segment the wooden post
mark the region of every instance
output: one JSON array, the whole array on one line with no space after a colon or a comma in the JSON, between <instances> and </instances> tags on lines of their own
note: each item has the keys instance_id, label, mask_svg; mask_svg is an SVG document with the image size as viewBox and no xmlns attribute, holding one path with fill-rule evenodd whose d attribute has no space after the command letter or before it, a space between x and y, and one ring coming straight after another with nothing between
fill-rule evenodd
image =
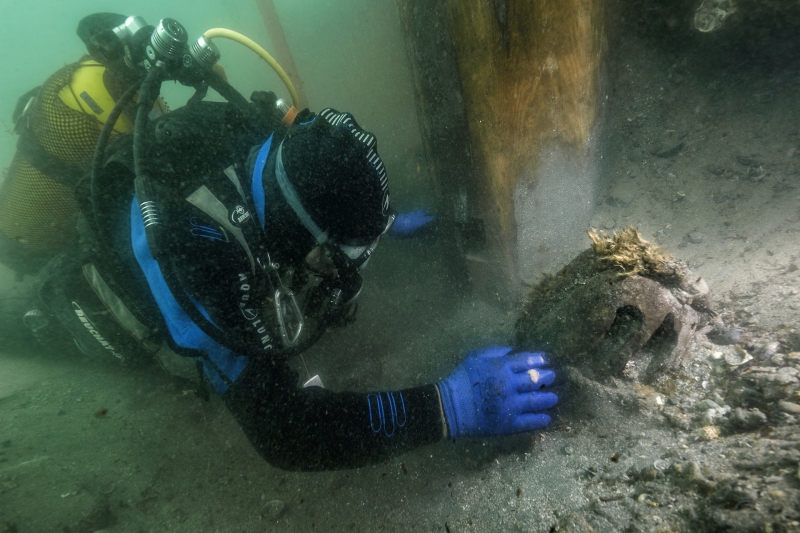
<instances>
[{"instance_id":1,"label":"wooden post","mask_svg":"<svg viewBox=\"0 0 800 533\"><path fill-rule=\"evenodd\" d=\"M458 68L458 79L470 138L474 182L466 185L468 218L483 229L484 246L464 255L472 283L481 294L501 300L516 300L524 290L524 283L533 283L541 271L554 269L569 261L580 246L591 214L599 156L594 141L598 133L600 74L604 14L599 0L428 0L420 2L398 1L401 11L415 8L420 4L434 4L446 14L447 27L440 30L450 37ZM406 29L409 40L420 43L427 37L417 28ZM428 46L428 54L442 53ZM411 55L412 64L421 60Z\"/></svg>"},{"instance_id":2,"label":"wooden post","mask_svg":"<svg viewBox=\"0 0 800 533\"><path fill-rule=\"evenodd\" d=\"M405 39L415 90L415 99L425 154L437 196L437 215L439 219L441 242L444 249L443 255L452 279L466 289L468 280L465 258L474 247L482 247L482 236L469 229L472 224L468 215L467 198L473 195L472 189L477 181L471 154L468 125L463 102L458 67L442 0L397 0L401 22L404 27Z\"/></svg>"}]
</instances>

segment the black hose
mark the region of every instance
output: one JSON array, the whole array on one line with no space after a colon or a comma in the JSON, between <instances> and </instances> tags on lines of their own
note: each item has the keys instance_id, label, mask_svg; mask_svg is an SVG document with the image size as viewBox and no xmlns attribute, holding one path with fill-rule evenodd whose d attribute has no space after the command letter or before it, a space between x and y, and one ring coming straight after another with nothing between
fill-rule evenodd
<instances>
[{"instance_id":1,"label":"black hose","mask_svg":"<svg viewBox=\"0 0 800 533\"><path fill-rule=\"evenodd\" d=\"M129 87L117 101L108 116L106 120L97 142L90 172L90 199L92 210L92 222L94 226L95 235L100 236L100 223L97 219L98 206L100 205L100 189L99 184L101 167L105 157L105 151L117 120L118 120L127 104L131 99L141 84L143 80L138 80Z\"/></svg>"},{"instance_id":2,"label":"black hose","mask_svg":"<svg viewBox=\"0 0 800 533\"><path fill-rule=\"evenodd\" d=\"M162 81L167 77L164 68L154 66L150 70L144 80L138 82L129 88L116 104L109 117L98 141L92 166L91 179L91 193L93 209L96 218L97 210L95 206L99 205L99 182L102 163L114 123L118 118L126 101L130 99L134 91L139 88L138 103L133 135L133 161L137 199L140 204L150 201L155 201L155 183L150 183L150 178L145 159L149 115L159 95ZM201 313L182 289L174 266L170 260L168 264L161 264L161 270L170 291L189 318L207 335L222 346L226 346L243 355L249 352L248 347L238 339L217 329L214 324ZM207 77L207 84L234 106L244 110L249 109L249 102L234 88L214 72L208 72ZM146 226L148 246L153 257L158 261L160 245L156 225ZM302 345L309 346L316 342L327 327L330 313L326 313L318 331ZM196 99L201 99L205 92L201 87L197 92ZM95 218L96 234L101 235L99 223ZM215 368L223 380L228 381L220 369Z\"/></svg>"},{"instance_id":3,"label":"black hose","mask_svg":"<svg viewBox=\"0 0 800 533\"><path fill-rule=\"evenodd\" d=\"M341 309L341 305L342 294L340 290L333 290L329 298L328 304L313 333L307 338L299 344L284 350L287 357L299 354L312 347L321 337L332 323L336 312Z\"/></svg>"},{"instance_id":4,"label":"black hose","mask_svg":"<svg viewBox=\"0 0 800 533\"><path fill-rule=\"evenodd\" d=\"M231 85L215 72L210 70L206 75L205 79L209 86L221 95L226 101L243 110L249 110L249 101Z\"/></svg>"},{"instance_id":5,"label":"black hose","mask_svg":"<svg viewBox=\"0 0 800 533\"><path fill-rule=\"evenodd\" d=\"M195 86L195 93L188 99L187 104L188 105L197 103L201 101L206 97L207 93L209 87L207 82L202 82Z\"/></svg>"},{"instance_id":6,"label":"black hose","mask_svg":"<svg viewBox=\"0 0 800 533\"><path fill-rule=\"evenodd\" d=\"M143 163L143 152L147 127L149 120L149 115L159 95L162 82L165 76L165 71L163 67L152 66L141 85L141 89L139 93L137 113L134 128L134 141L133 145L134 167L134 172L137 179L145 177L145 171Z\"/></svg>"},{"instance_id":7,"label":"black hose","mask_svg":"<svg viewBox=\"0 0 800 533\"><path fill-rule=\"evenodd\" d=\"M136 195L140 206L148 201L155 205L156 214L160 218L155 193L159 184L151 182L145 159L149 114L160 92L161 83L165 77L165 71L158 67L152 67L141 86L138 102L138 107L134 131L133 151ZM200 312L183 289L176 273L177 268L171 259L165 259L160 252L161 248L159 224L145 225L145 231L151 255L160 265L161 272L170 291L184 312L202 332L219 344L230 348L243 355L248 353L247 348L240 340L219 330L213 323ZM231 87L231 91L240 98L244 98ZM220 377L225 379L224 374L220 372Z\"/></svg>"}]
</instances>

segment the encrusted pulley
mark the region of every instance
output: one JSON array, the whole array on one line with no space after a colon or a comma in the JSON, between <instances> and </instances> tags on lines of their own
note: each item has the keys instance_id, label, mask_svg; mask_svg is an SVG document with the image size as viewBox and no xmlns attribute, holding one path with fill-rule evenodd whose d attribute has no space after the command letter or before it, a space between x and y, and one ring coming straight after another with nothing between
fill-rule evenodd
<instances>
[{"instance_id":1,"label":"encrusted pulley","mask_svg":"<svg viewBox=\"0 0 800 533\"><path fill-rule=\"evenodd\" d=\"M708 322L712 316L710 292L705 281L692 273L684 263L671 257L656 245L643 240L635 228L630 227L610 237L603 232L588 232L594 246L578 256L557 275L545 277L531 292L523 313L516 325L517 344L546 350L559 362L577 368L587 376L597 379L626 374L648 381L660 370L677 369L691 346L698 327Z\"/></svg>"}]
</instances>

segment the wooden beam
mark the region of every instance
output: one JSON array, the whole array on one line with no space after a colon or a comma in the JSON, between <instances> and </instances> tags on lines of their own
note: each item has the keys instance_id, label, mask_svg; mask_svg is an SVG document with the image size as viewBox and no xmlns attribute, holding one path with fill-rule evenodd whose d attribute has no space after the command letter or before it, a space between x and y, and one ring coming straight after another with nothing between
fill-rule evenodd
<instances>
[{"instance_id":1,"label":"wooden beam","mask_svg":"<svg viewBox=\"0 0 800 533\"><path fill-rule=\"evenodd\" d=\"M467 201L475 184L475 173L471 155L468 126L461 91L459 72L442 0L397 0L400 19L404 29L405 42L411 68L418 118L425 155L437 197L437 215L439 219L441 241L448 270L452 279L465 288L469 282L465 258L472 248L480 245L481 235L475 236L469 229L471 225L468 214Z\"/></svg>"},{"instance_id":2,"label":"wooden beam","mask_svg":"<svg viewBox=\"0 0 800 533\"><path fill-rule=\"evenodd\" d=\"M417 101L423 132L445 208L466 213L455 217L456 239L474 289L486 298L514 303L541 270L558 268L570 260L574 252L566 242L575 236L581 243L593 202L592 187L599 173L598 151L591 148L601 106L599 96L605 12L599 0L397 0L404 23L417 92ZM450 164L459 157L461 165Z\"/></svg>"},{"instance_id":3,"label":"wooden beam","mask_svg":"<svg viewBox=\"0 0 800 533\"><path fill-rule=\"evenodd\" d=\"M480 180L485 186L485 193L475 198L480 204L477 208L486 223L488 237L508 267L506 271L513 276L516 271L514 192L523 175L535 178L541 152L549 144L569 145L579 154L588 140L598 113L598 70L601 56L603 16L599 0L446 0L448 15L459 67L472 142Z\"/></svg>"}]
</instances>

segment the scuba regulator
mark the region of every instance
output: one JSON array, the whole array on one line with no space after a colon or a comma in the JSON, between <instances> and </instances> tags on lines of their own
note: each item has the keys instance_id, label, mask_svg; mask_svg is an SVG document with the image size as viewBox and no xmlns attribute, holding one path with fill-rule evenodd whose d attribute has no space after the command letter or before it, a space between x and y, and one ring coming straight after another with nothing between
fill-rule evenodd
<instances>
[{"instance_id":1,"label":"scuba regulator","mask_svg":"<svg viewBox=\"0 0 800 533\"><path fill-rule=\"evenodd\" d=\"M161 83L171 79L196 90L189 102L201 101L211 87L236 108L252 114L252 105L214 70L221 54L212 39L218 37L232 39L254 51L271 66L281 78L291 95L292 103L278 98L274 111L287 127L295 122L297 115L297 93L285 72L265 50L247 37L227 29L211 29L191 43L185 28L177 20L164 18L155 27L147 25L141 17L128 17L125 21L92 41L108 60L124 64L129 73L135 73L130 86L118 101L105 123L97 144L90 177L91 203L95 220L91 221L102 244L113 250L111 243L103 241L97 206L101 204L100 191L101 171L114 123L138 91L133 138L133 164L135 193L141 213L148 245L154 260L164 259L162 240L163 223L158 194L159 184L148 167L144 156L148 138L149 114L160 93ZM360 291L361 279L357 269L364 261L359 257L350 258L341 249L331 247L328 252L336 267L339 276L323 280L312 292L307 303L320 311L316 330L300 343L305 322L303 313L292 290L284 284L277 266L266 251L256 258L270 291L283 347L291 353L302 351L315 342L327 327L345 323L348 315L352 315L350 303ZM223 338L220 332L196 307L182 290L171 290L186 314L210 337L242 353L247 349L235 339ZM168 284L177 289L178 284L165 267L164 274ZM372 253L373 245L365 257Z\"/></svg>"},{"instance_id":2,"label":"scuba regulator","mask_svg":"<svg viewBox=\"0 0 800 533\"><path fill-rule=\"evenodd\" d=\"M213 38L224 38L236 41L252 50L270 65L286 86L291 98L291 103L281 98L276 103L277 109L281 111L283 124L289 126L297 115L298 95L289 77L272 56L256 43L242 34L223 28L212 28L190 43L185 27L175 19L163 18L155 27L147 24L141 16L131 16L118 26L98 33L86 41L92 55L99 55L102 63L108 65L116 65L115 73L119 72L121 63L125 65L127 71L133 74L136 81L142 80L154 67L161 70L162 81L174 80L184 85L193 87L204 96L209 82L209 76L215 72L215 67L221 55L218 48L213 42ZM222 97L247 101L233 89L219 86L225 92ZM202 98L196 94L193 98Z\"/></svg>"}]
</instances>

